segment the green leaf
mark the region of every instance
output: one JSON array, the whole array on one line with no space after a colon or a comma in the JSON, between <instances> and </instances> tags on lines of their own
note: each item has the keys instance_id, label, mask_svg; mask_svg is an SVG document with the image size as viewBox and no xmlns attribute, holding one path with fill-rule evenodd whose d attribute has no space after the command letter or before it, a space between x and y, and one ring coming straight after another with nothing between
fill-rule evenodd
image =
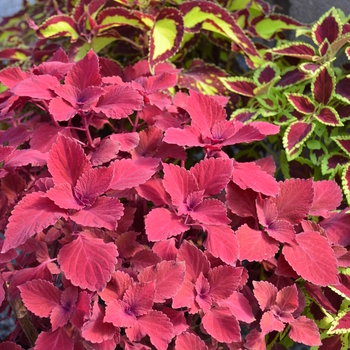
<instances>
[{"instance_id":1,"label":"green leaf","mask_svg":"<svg viewBox=\"0 0 350 350\"><path fill-rule=\"evenodd\" d=\"M306 142L308 148L312 150L319 150L321 149L321 145L319 140L309 140L308 142L307 140L307 144Z\"/></svg>"}]
</instances>

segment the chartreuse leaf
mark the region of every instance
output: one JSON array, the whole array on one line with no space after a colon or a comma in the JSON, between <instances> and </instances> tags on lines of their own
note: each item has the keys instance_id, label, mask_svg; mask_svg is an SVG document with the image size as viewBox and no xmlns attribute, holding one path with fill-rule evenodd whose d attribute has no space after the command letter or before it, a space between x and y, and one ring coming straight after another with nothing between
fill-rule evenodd
<instances>
[{"instance_id":1,"label":"chartreuse leaf","mask_svg":"<svg viewBox=\"0 0 350 350\"><path fill-rule=\"evenodd\" d=\"M306 26L297 21L290 17L280 14L273 14L268 17L261 16L262 19L259 18L259 21L253 21L252 25L255 24L255 29L258 35L264 39L269 39L273 37L276 33L282 31L282 30L295 29L302 27L306 27Z\"/></svg>"},{"instance_id":2,"label":"chartreuse leaf","mask_svg":"<svg viewBox=\"0 0 350 350\"><path fill-rule=\"evenodd\" d=\"M64 36L71 37L71 41L76 41L79 37L77 26L73 19L69 16L65 15L56 15L58 16L53 16L46 20L37 30L37 34L42 37L47 38L55 38Z\"/></svg>"},{"instance_id":3,"label":"chartreuse leaf","mask_svg":"<svg viewBox=\"0 0 350 350\"><path fill-rule=\"evenodd\" d=\"M159 12L156 18L150 34L150 41L149 60L151 71L153 71L155 65L166 60L175 54L179 48L184 34L184 26L183 19L179 11L174 8L165 8Z\"/></svg>"},{"instance_id":4,"label":"chartreuse leaf","mask_svg":"<svg viewBox=\"0 0 350 350\"><path fill-rule=\"evenodd\" d=\"M97 21L100 27L100 32L109 29L113 27L117 27L125 25L130 25L130 26L144 30L148 30L149 26L147 25L148 21L143 21L141 16L139 16L135 13L130 10L123 8L118 7L116 8L108 8L100 12Z\"/></svg>"},{"instance_id":5,"label":"chartreuse leaf","mask_svg":"<svg viewBox=\"0 0 350 350\"><path fill-rule=\"evenodd\" d=\"M116 40L118 39L114 36L112 36L102 35L102 36L94 38L93 42L91 43L85 43L81 46L79 47L74 56L74 61L76 62L84 58L86 55L90 50L92 48L95 53L97 53L101 51L104 47L108 45L112 42Z\"/></svg>"},{"instance_id":6,"label":"chartreuse leaf","mask_svg":"<svg viewBox=\"0 0 350 350\"><path fill-rule=\"evenodd\" d=\"M184 24L187 31L193 32L197 32L203 29L221 34L233 41L237 45L248 55L257 58L261 58L253 43L250 40L236 23L231 15L224 9L215 3L202 1L192 1L184 3L180 6L180 10L183 14Z\"/></svg>"}]
</instances>

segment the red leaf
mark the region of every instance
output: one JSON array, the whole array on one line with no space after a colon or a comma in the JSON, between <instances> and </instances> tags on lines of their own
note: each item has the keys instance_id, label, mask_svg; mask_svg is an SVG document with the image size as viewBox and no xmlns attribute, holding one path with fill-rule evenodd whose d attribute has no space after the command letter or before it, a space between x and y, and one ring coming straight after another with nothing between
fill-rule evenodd
<instances>
[{"instance_id":1,"label":"red leaf","mask_svg":"<svg viewBox=\"0 0 350 350\"><path fill-rule=\"evenodd\" d=\"M226 299L218 302L218 305L222 307L226 307L230 309L231 313L237 318L237 320L247 323L252 323L255 319L252 310L252 308L248 300L240 293L235 291Z\"/></svg>"},{"instance_id":2,"label":"red leaf","mask_svg":"<svg viewBox=\"0 0 350 350\"><path fill-rule=\"evenodd\" d=\"M312 205L309 211L309 215L316 216L322 216L326 218L329 217L329 211L335 210L340 204L342 200L342 193L341 189L338 185L334 180L325 180L321 181L316 181L312 184L314 191L314 196Z\"/></svg>"},{"instance_id":3,"label":"red leaf","mask_svg":"<svg viewBox=\"0 0 350 350\"><path fill-rule=\"evenodd\" d=\"M277 220L266 228L266 232L273 238L278 241L282 243L286 243L293 244L295 241L295 231L292 225L288 222L284 220Z\"/></svg>"},{"instance_id":4,"label":"red leaf","mask_svg":"<svg viewBox=\"0 0 350 350\"><path fill-rule=\"evenodd\" d=\"M191 90L190 91L190 96L187 101L186 109L190 115L192 121L192 125L195 125L200 128L201 131L204 136L211 136L211 128L217 123L226 120L226 115L225 111L222 106L211 97L207 95L199 94Z\"/></svg>"},{"instance_id":5,"label":"red leaf","mask_svg":"<svg viewBox=\"0 0 350 350\"><path fill-rule=\"evenodd\" d=\"M184 311L178 311L173 309L169 307L163 307L161 310L169 319L173 326L174 331L174 335L177 336L188 329L189 325L186 323L186 319L184 315Z\"/></svg>"},{"instance_id":6,"label":"red leaf","mask_svg":"<svg viewBox=\"0 0 350 350\"><path fill-rule=\"evenodd\" d=\"M110 161L116 158L121 146L119 142L109 137L105 137L100 143L97 149L90 153L88 157L89 158L92 165L95 166L101 165Z\"/></svg>"},{"instance_id":7,"label":"red leaf","mask_svg":"<svg viewBox=\"0 0 350 350\"><path fill-rule=\"evenodd\" d=\"M213 301L221 301L229 297L238 287L241 279L242 271L231 266L226 266L222 265L209 270L208 275L208 279L210 286L210 290L209 294Z\"/></svg>"},{"instance_id":8,"label":"red leaf","mask_svg":"<svg viewBox=\"0 0 350 350\"><path fill-rule=\"evenodd\" d=\"M84 321L90 317L90 305L91 303L90 298L87 292L83 291L83 292L79 293L78 300L76 304L70 317L70 322L76 327L81 328L83 325Z\"/></svg>"},{"instance_id":9,"label":"red leaf","mask_svg":"<svg viewBox=\"0 0 350 350\"><path fill-rule=\"evenodd\" d=\"M298 297L298 291L295 284L293 284L293 285L282 288L277 294L276 301L276 306L278 306L281 312L292 313L297 309L299 304Z\"/></svg>"},{"instance_id":10,"label":"red leaf","mask_svg":"<svg viewBox=\"0 0 350 350\"><path fill-rule=\"evenodd\" d=\"M131 88L127 86L115 85L104 87L106 93L100 97L96 105L91 108L97 113L101 113L105 114L107 118L117 119L126 118L136 110L140 110L143 106L143 98L138 92Z\"/></svg>"},{"instance_id":11,"label":"red leaf","mask_svg":"<svg viewBox=\"0 0 350 350\"><path fill-rule=\"evenodd\" d=\"M71 185L67 183L60 183L60 184L53 187L48 190L43 197L46 197L53 201L56 205L63 209L74 209L79 210L84 208L84 204L83 203L79 203L73 193L73 190Z\"/></svg>"},{"instance_id":12,"label":"red leaf","mask_svg":"<svg viewBox=\"0 0 350 350\"><path fill-rule=\"evenodd\" d=\"M139 134L136 132L127 132L129 133L116 134L112 134L110 137L111 139L119 142L121 146L120 147L120 151L129 152L134 148L136 147L139 141Z\"/></svg>"},{"instance_id":13,"label":"red leaf","mask_svg":"<svg viewBox=\"0 0 350 350\"><path fill-rule=\"evenodd\" d=\"M260 192L269 196L275 197L278 193L278 184L274 178L270 175L265 172L257 165L253 162L245 163L239 163L235 161L233 166L232 181L237 184L240 188L244 190L248 188L252 189L256 192Z\"/></svg>"},{"instance_id":14,"label":"red leaf","mask_svg":"<svg viewBox=\"0 0 350 350\"><path fill-rule=\"evenodd\" d=\"M103 322L104 314L104 307L95 302L93 308L93 313L89 321L85 323L81 329L83 338L94 343L101 343L106 340L111 340L116 332L116 328L110 323Z\"/></svg>"},{"instance_id":15,"label":"red leaf","mask_svg":"<svg viewBox=\"0 0 350 350\"><path fill-rule=\"evenodd\" d=\"M172 236L176 236L188 230L190 226L184 225L182 217L178 216L174 213L164 208L156 208L151 211L147 216L145 220L145 224L146 232L147 236L150 241L163 241Z\"/></svg>"},{"instance_id":16,"label":"red leaf","mask_svg":"<svg viewBox=\"0 0 350 350\"><path fill-rule=\"evenodd\" d=\"M185 202L190 193L198 190L198 185L193 175L188 171L184 168L170 164L163 163L164 178L163 183L166 190L170 195L172 200L173 205L178 206Z\"/></svg>"},{"instance_id":17,"label":"red leaf","mask_svg":"<svg viewBox=\"0 0 350 350\"><path fill-rule=\"evenodd\" d=\"M290 179L283 182L279 182L279 186L280 188L279 193L276 199L276 204L278 212L278 218L283 219L289 222L293 225L299 224L301 220L307 216L312 205L314 195L313 192L313 183L312 179Z\"/></svg>"},{"instance_id":18,"label":"red leaf","mask_svg":"<svg viewBox=\"0 0 350 350\"><path fill-rule=\"evenodd\" d=\"M59 97L52 99L49 104L49 109L50 113L56 121L67 121L73 118L77 113L77 109L63 99Z\"/></svg>"},{"instance_id":19,"label":"red leaf","mask_svg":"<svg viewBox=\"0 0 350 350\"><path fill-rule=\"evenodd\" d=\"M104 243L102 239L90 239L83 235L79 235L77 239L61 248L58 261L67 279L71 280L72 284L91 291L102 291L105 287L115 269L116 260L118 253L114 243Z\"/></svg>"},{"instance_id":20,"label":"red leaf","mask_svg":"<svg viewBox=\"0 0 350 350\"><path fill-rule=\"evenodd\" d=\"M8 87L10 89L14 88L19 82L26 79L30 77L32 75L28 72L23 72L20 67L9 67L0 71L0 82L4 85Z\"/></svg>"},{"instance_id":21,"label":"red leaf","mask_svg":"<svg viewBox=\"0 0 350 350\"><path fill-rule=\"evenodd\" d=\"M155 265L161 261L160 257L154 253L150 250L146 249L145 249L138 251L130 260L130 264L133 269L140 272L141 271L150 266L151 266Z\"/></svg>"},{"instance_id":22,"label":"red leaf","mask_svg":"<svg viewBox=\"0 0 350 350\"><path fill-rule=\"evenodd\" d=\"M208 348L200 337L193 333L192 333L185 332L179 335L178 334L175 344L176 349L179 350L194 350L192 349L201 350L208 350Z\"/></svg>"},{"instance_id":23,"label":"red leaf","mask_svg":"<svg viewBox=\"0 0 350 350\"><path fill-rule=\"evenodd\" d=\"M189 210L188 213L181 213L182 214L189 214L193 219L198 221L204 224L211 225L224 225L230 223L230 221L227 217L227 210L223 203L219 200L214 198L212 199L207 199L192 208L191 207L188 202L187 207L189 207L193 210ZM180 214L180 207L179 209L179 214Z\"/></svg>"},{"instance_id":24,"label":"red leaf","mask_svg":"<svg viewBox=\"0 0 350 350\"><path fill-rule=\"evenodd\" d=\"M0 344L0 350L23 350L23 348L21 346L9 341L5 341Z\"/></svg>"},{"instance_id":25,"label":"red leaf","mask_svg":"<svg viewBox=\"0 0 350 350\"><path fill-rule=\"evenodd\" d=\"M73 350L74 344L74 340L68 336L64 328L59 328L55 331L41 332L38 337L35 344L35 350L47 350L48 348L53 349L58 349Z\"/></svg>"},{"instance_id":26,"label":"red leaf","mask_svg":"<svg viewBox=\"0 0 350 350\"><path fill-rule=\"evenodd\" d=\"M101 78L99 74L99 69L98 56L94 53L92 49L91 49L82 60L78 61L72 68L65 78L65 84L75 86L81 91L90 86L100 86L102 82Z\"/></svg>"},{"instance_id":27,"label":"red leaf","mask_svg":"<svg viewBox=\"0 0 350 350\"><path fill-rule=\"evenodd\" d=\"M250 350L266 350L265 334L264 334L256 329L252 329L246 337L244 346Z\"/></svg>"},{"instance_id":28,"label":"red leaf","mask_svg":"<svg viewBox=\"0 0 350 350\"><path fill-rule=\"evenodd\" d=\"M272 311L268 311L263 314L263 315L260 321L260 326L263 334L267 334L273 331L282 332L285 326L278 318L276 318Z\"/></svg>"},{"instance_id":29,"label":"red leaf","mask_svg":"<svg viewBox=\"0 0 350 350\"><path fill-rule=\"evenodd\" d=\"M138 318L134 326L126 329L126 334L131 341L137 341L141 340L144 336L148 335L152 344L154 345L156 349L162 350L166 350L170 342L174 335L173 327L169 319L166 315L159 311L151 310L147 314L142 316Z\"/></svg>"},{"instance_id":30,"label":"red leaf","mask_svg":"<svg viewBox=\"0 0 350 350\"><path fill-rule=\"evenodd\" d=\"M194 284L191 282L185 279L185 280L179 292L173 298L172 308L175 309L183 307L187 308L189 313L192 314L196 314L200 309L200 308L195 300L197 295L196 289Z\"/></svg>"},{"instance_id":31,"label":"red leaf","mask_svg":"<svg viewBox=\"0 0 350 350\"><path fill-rule=\"evenodd\" d=\"M155 295L155 284L153 281L148 283L138 283L132 284L124 294L123 301L127 303L130 307L131 311L137 316L145 315L152 307L154 301Z\"/></svg>"},{"instance_id":32,"label":"red leaf","mask_svg":"<svg viewBox=\"0 0 350 350\"><path fill-rule=\"evenodd\" d=\"M13 93L18 96L27 96L32 98L46 100L50 100L56 96L53 91L56 86L60 85L60 84L57 78L53 76L45 74L46 75L33 75L26 79L19 82L12 90Z\"/></svg>"},{"instance_id":33,"label":"red leaf","mask_svg":"<svg viewBox=\"0 0 350 350\"><path fill-rule=\"evenodd\" d=\"M274 256L277 252L279 248L279 243L269 236L263 232L252 229L246 224L240 226L236 232L236 234L240 249L240 253L239 260L257 261L261 262L262 260L266 260Z\"/></svg>"},{"instance_id":34,"label":"red leaf","mask_svg":"<svg viewBox=\"0 0 350 350\"><path fill-rule=\"evenodd\" d=\"M127 274L121 271L117 270L112 274L111 279L107 284L106 288L104 289L100 292L98 292L98 294L103 300L106 304L107 304L117 299L122 299L125 292L129 287L132 283L132 281L131 277Z\"/></svg>"},{"instance_id":35,"label":"red leaf","mask_svg":"<svg viewBox=\"0 0 350 350\"><path fill-rule=\"evenodd\" d=\"M187 241L183 241L179 250L178 255L178 261L185 261L186 265L186 270L185 279L195 283L201 272L205 275L208 273L210 266L209 262L207 258L198 248L191 244Z\"/></svg>"},{"instance_id":36,"label":"red leaf","mask_svg":"<svg viewBox=\"0 0 350 350\"><path fill-rule=\"evenodd\" d=\"M255 202L257 195L257 193L250 189L243 190L237 185L232 181L227 185L226 192L226 204L231 211L235 214L241 217L251 217L249 216L255 217L257 216L256 211L256 207Z\"/></svg>"},{"instance_id":37,"label":"red leaf","mask_svg":"<svg viewBox=\"0 0 350 350\"><path fill-rule=\"evenodd\" d=\"M234 233L228 225L202 225L203 229L207 231L207 237L204 243L205 248L215 257L219 258L227 264L235 266L236 263L239 256L239 246L237 238Z\"/></svg>"},{"instance_id":38,"label":"red leaf","mask_svg":"<svg viewBox=\"0 0 350 350\"><path fill-rule=\"evenodd\" d=\"M139 195L148 200L153 202L155 206L165 205L163 204L171 205L171 200L170 196L166 191L163 185L163 183L162 179L157 176L154 176L148 180L143 184L142 184L137 188L136 189Z\"/></svg>"},{"instance_id":39,"label":"red leaf","mask_svg":"<svg viewBox=\"0 0 350 350\"><path fill-rule=\"evenodd\" d=\"M117 225L117 221L122 217L123 213L123 206L118 199L114 198L106 197L100 197L96 199L93 205L89 207L85 207L84 209L77 211L74 214L70 215L70 218L80 225L87 226L102 228L106 228L110 230L115 230Z\"/></svg>"},{"instance_id":40,"label":"red leaf","mask_svg":"<svg viewBox=\"0 0 350 350\"><path fill-rule=\"evenodd\" d=\"M340 245L345 247L350 244L350 232L348 228L350 227L350 213L348 213L348 209L345 209L340 212L333 215L329 218L321 221L320 226L326 231L327 237L330 243Z\"/></svg>"},{"instance_id":41,"label":"red leaf","mask_svg":"<svg viewBox=\"0 0 350 350\"><path fill-rule=\"evenodd\" d=\"M270 309L276 302L277 295L278 291L276 287L272 284L266 281L262 281L258 282L257 281L253 281L254 290L253 290L255 298L257 299L260 307L263 312L266 309Z\"/></svg>"},{"instance_id":42,"label":"red leaf","mask_svg":"<svg viewBox=\"0 0 350 350\"><path fill-rule=\"evenodd\" d=\"M46 164L48 159L48 155L40 152L36 150L28 149L22 150L16 150L11 154L3 167L3 169L7 171L12 172L18 167L24 166L30 164L34 166L41 166Z\"/></svg>"},{"instance_id":43,"label":"red leaf","mask_svg":"<svg viewBox=\"0 0 350 350\"><path fill-rule=\"evenodd\" d=\"M138 280L144 283L148 282L155 281L155 289L156 293L155 295L154 302L158 303L162 303L176 295L178 291L179 291L184 280L185 272L185 263L177 263L174 261L163 261L155 266L144 269L138 276Z\"/></svg>"},{"instance_id":44,"label":"red leaf","mask_svg":"<svg viewBox=\"0 0 350 350\"><path fill-rule=\"evenodd\" d=\"M287 261L297 273L305 279L317 285L326 286L332 284L337 284L338 280L337 276L338 272L337 267L337 262L333 252L326 239L317 232L309 231L307 232L303 232L297 235L296 236L297 245L284 245L282 253L283 253Z\"/></svg>"},{"instance_id":45,"label":"red leaf","mask_svg":"<svg viewBox=\"0 0 350 350\"><path fill-rule=\"evenodd\" d=\"M302 343L309 346L318 346L322 345L318 328L316 324L313 320L309 319L305 316L300 316L294 321L290 324L290 328L289 337L296 342Z\"/></svg>"},{"instance_id":46,"label":"red leaf","mask_svg":"<svg viewBox=\"0 0 350 350\"><path fill-rule=\"evenodd\" d=\"M109 303L106 307L106 315L104 318L104 322L108 322L112 323L116 327L130 327L134 325L136 321L136 317L129 305L125 302L121 300L117 299Z\"/></svg>"},{"instance_id":47,"label":"red leaf","mask_svg":"<svg viewBox=\"0 0 350 350\"><path fill-rule=\"evenodd\" d=\"M40 317L48 317L53 309L60 304L61 291L51 283L47 281L37 279L39 280L33 280L19 286L18 287L20 290L22 299L26 307L32 312L36 315Z\"/></svg>"},{"instance_id":48,"label":"red leaf","mask_svg":"<svg viewBox=\"0 0 350 350\"><path fill-rule=\"evenodd\" d=\"M169 261L174 260L176 260L178 252L178 250L175 246L175 238L170 238L165 241L157 242L154 244L152 248L153 252L157 254L163 260Z\"/></svg>"},{"instance_id":49,"label":"red leaf","mask_svg":"<svg viewBox=\"0 0 350 350\"><path fill-rule=\"evenodd\" d=\"M214 338L218 341L226 343L237 342L241 340L240 328L237 319L233 316L228 308L216 307L211 309L206 313L202 319L202 323L205 330Z\"/></svg>"},{"instance_id":50,"label":"red leaf","mask_svg":"<svg viewBox=\"0 0 350 350\"><path fill-rule=\"evenodd\" d=\"M54 144L49 154L48 164L48 168L53 178L56 185L63 183L69 183L73 187L74 187L79 177L85 172L92 168L82 148L78 143L71 138L67 138L60 134L57 139L56 144Z\"/></svg>"},{"instance_id":51,"label":"red leaf","mask_svg":"<svg viewBox=\"0 0 350 350\"><path fill-rule=\"evenodd\" d=\"M186 146L193 147L200 146L202 147L206 144L201 140L201 134L199 130L195 127L190 126L186 125L184 129L177 128L171 127L167 129L164 136L163 141L170 144L175 144L181 146Z\"/></svg>"},{"instance_id":52,"label":"red leaf","mask_svg":"<svg viewBox=\"0 0 350 350\"><path fill-rule=\"evenodd\" d=\"M218 194L225 188L229 181L231 177L233 168L232 161L228 159L214 158L209 158L201 161L191 168L190 171L195 178L196 178L199 190L205 190L204 196L213 196Z\"/></svg>"},{"instance_id":53,"label":"red leaf","mask_svg":"<svg viewBox=\"0 0 350 350\"><path fill-rule=\"evenodd\" d=\"M159 159L151 158L140 158L136 160L128 159L123 159L115 161L111 166L114 169L113 178L110 185L110 188L116 190L122 190L131 188L136 187L145 182L154 174L159 163Z\"/></svg>"},{"instance_id":54,"label":"red leaf","mask_svg":"<svg viewBox=\"0 0 350 350\"><path fill-rule=\"evenodd\" d=\"M9 223L5 232L5 241L1 252L5 253L12 248L16 248L36 233L41 231L51 225L55 224L58 219L62 217L66 217L66 214L65 210L61 209L53 203L50 199L41 197L43 193L35 192L24 197L17 205L12 212L12 214L9 219Z\"/></svg>"},{"instance_id":55,"label":"red leaf","mask_svg":"<svg viewBox=\"0 0 350 350\"><path fill-rule=\"evenodd\" d=\"M209 294L210 288L210 286L208 280L204 277L202 273L201 273L197 280L195 284L196 295L195 300L204 313L206 313L210 308L212 304L212 299Z\"/></svg>"}]
</instances>

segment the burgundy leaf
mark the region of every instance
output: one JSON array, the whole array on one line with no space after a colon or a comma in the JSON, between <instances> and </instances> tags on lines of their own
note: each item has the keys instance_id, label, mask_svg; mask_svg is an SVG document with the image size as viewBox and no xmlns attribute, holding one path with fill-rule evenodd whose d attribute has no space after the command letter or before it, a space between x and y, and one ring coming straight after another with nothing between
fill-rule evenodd
<instances>
[{"instance_id":1,"label":"burgundy leaf","mask_svg":"<svg viewBox=\"0 0 350 350\"><path fill-rule=\"evenodd\" d=\"M73 350L74 346L74 340L68 336L64 328L59 328L54 331L41 332L38 337L35 343L35 350L46 350L49 348L54 349L58 349Z\"/></svg>"},{"instance_id":2,"label":"burgundy leaf","mask_svg":"<svg viewBox=\"0 0 350 350\"><path fill-rule=\"evenodd\" d=\"M55 205L50 199L42 197L42 193L38 192L34 192L24 197L13 210L9 219L9 223L5 232L5 241L1 252L5 253L12 248L16 248L30 237L51 225L55 224L58 219L62 217L66 217L66 211Z\"/></svg>"},{"instance_id":3,"label":"burgundy leaf","mask_svg":"<svg viewBox=\"0 0 350 350\"><path fill-rule=\"evenodd\" d=\"M319 45L323 43L326 38L329 43L333 43L341 34L341 23L339 18L335 9L331 9L324 15L321 18L314 26L312 30L313 38L315 42Z\"/></svg>"},{"instance_id":4,"label":"burgundy leaf","mask_svg":"<svg viewBox=\"0 0 350 350\"><path fill-rule=\"evenodd\" d=\"M334 108L326 106L327 107L324 107L320 110L318 112L315 116L320 122L326 125L339 126L343 125L342 124L339 118L339 116L337 112Z\"/></svg>"},{"instance_id":5,"label":"burgundy leaf","mask_svg":"<svg viewBox=\"0 0 350 350\"><path fill-rule=\"evenodd\" d=\"M262 260L266 260L274 256L277 252L279 248L279 243L269 236L263 232L252 229L246 224L243 224L236 232L236 234L240 249L240 253L239 260L257 261L261 262Z\"/></svg>"},{"instance_id":6,"label":"burgundy leaf","mask_svg":"<svg viewBox=\"0 0 350 350\"><path fill-rule=\"evenodd\" d=\"M257 193L250 189L243 190L237 185L232 181L227 185L226 192L226 204L231 211L235 214L241 217L256 217L256 209L255 202Z\"/></svg>"},{"instance_id":7,"label":"burgundy leaf","mask_svg":"<svg viewBox=\"0 0 350 350\"><path fill-rule=\"evenodd\" d=\"M327 105L331 98L335 86L334 75L327 65L323 67L321 67L314 79L312 85L312 90L314 99L319 103L324 104L322 105Z\"/></svg>"},{"instance_id":8,"label":"burgundy leaf","mask_svg":"<svg viewBox=\"0 0 350 350\"><path fill-rule=\"evenodd\" d=\"M214 338L218 341L228 343L235 342L239 342L241 339L240 328L237 319L233 316L228 308L216 307L211 309L206 313L202 319L202 323L205 330Z\"/></svg>"},{"instance_id":9,"label":"burgundy leaf","mask_svg":"<svg viewBox=\"0 0 350 350\"><path fill-rule=\"evenodd\" d=\"M345 247L350 244L350 233L348 229L350 222L350 214L346 208L340 212L333 215L329 218L321 221L320 225L326 232L327 237L330 243L340 245Z\"/></svg>"},{"instance_id":10,"label":"burgundy leaf","mask_svg":"<svg viewBox=\"0 0 350 350\"><path fill-rule=\"evenodd\" d=\"M9 341L5 341L0 344L0 350L23 350L23 348L21 346Z\"/></svg>"},{"instance_id":11,"label":"burgundy leaf","mask_svg":"<svg viewBox=\"0 0 350 350\"><path fill-rule=\"evenodd\" d=\"M91 165L87 159L81 146L71 138L67 138L62 135L59 135L49 154L48 164L48 168L53 178L56 185L63 183L68 183L74 187L78 179L83 173L91 169Z\"/></svg>"},{"instance_id":12,"label":"burgundy leaf","mask_svg":"<svg viewBox=\"0 0 350 350\"><path fill-rule=\"evenodd\" d=\"M301 220L307 216L312 205L314 196L313 189L313 183L312 179L290 179L283 182L279 182L279 188L280 186L279 194L276 199L276 204L278 212L278 218L285 220L289 222L293 225L299 224Z\"/></svg>"},{"instance_id":13,"label":"burgundy leaf","mask_svg":"<svg viewBox=\"0 0 350 350\"><path fill-rule=\"evenodd\" d=\"M108 86L104 88L106 92L92 108L97 114L101 112L109 118L116 119L126 118L136 110L140 110L143 106L143 101L142 97L138 92L128 86L114 85L112 86Z\"/></svg>"},{"instance_id":14,"label":"burgundy leaf","mask_svg":"<svg viewBox=\"0 0 350 350\"><path fill-rule=\"evenodd\" d=\"M318 346L322 345L318 328L316 324L313 320L309 319L305 316L300 316L294 321L290 324L290 328L289 337L293 340L297 342L302 343L309 346Z\"/></svg>"},{"instance_id":15,"label":"burgundy leaf","mask_svg":"<svg viewBox=\"0 0 350 350\"><path fill-rule=\"evenodd\" d=\"M314 124L300 121L297 121L289 125L284 135L283 144L287 152L287 153L291 153L297 148L303 145L305 142L311 135L315 127Z\"/></svg>"},{"instance_id":16,"label":"burgundy leaf","mask_svg":"<svg viewBox=\"0 0 350 350\"><path fill-rule=\"evenodd\" d=\"M114 271L118 253L114 243L105 243L100 239L90 239L83 235L79 235L77 239L61 248L58 260L62 270L67 278L71 281L73 285L88 289L91 291L100 291L104 289L111 276Z\"/></svg>"},{"instance_id":17,"label":"burgundy leaf","mask_svg":"<svg viewBox=\"0 0 350 350\"><path fill-rule=\"evenodd\" d=\"M126 334L130 340L135 341L141 340L144 336L148 335L152 344L154 345L156 349L162 350L166 350L170 342L174 335L174 331L171 323L169 319L166 315L159 311L151 310L145 315L139 317L133 327L126 329Z\"/></svg>"},{"instance_id":18,"label":"burgundy leaf","mask_svg":"<svg viewBox=\"0 0 350 350\"><path fill-rule=\"evenodd\" d=\"M287 95L289 102L293 105L295 109L301 113L306 114L310 114L314 112L315 111L315 107L313 103L308 97L301 94L293 93L291 93Z\"/></svg>"},{"instance_id":19,"label":"burgundy leaf","mask_svg":"<svg viewBox=\"0 0 350 350\"><path fill-rule=\"evenodd\" d=\"M155 281L155 288L156 294L153 302L162 303L176 295L180 288L184 280L185 272L185 263L177 263L174 261L162 261L162 262L153 267L149 267L143 270L138 276L138 280L144 283L148 282Z\"/></svg>"},{"instance_id":20,"label":"burgundy leaf","mask_svg":"<svg viewBox=\"0 0 350 350\"><path fill-rule=\"evenodd\" d=\"M230 265L235 266L238 258L239 258L239 244L236 236L232 230L228 225L202 225L203 229L207 232L207 237L204 243L205 248L215 257L219 258L226 263Z\"/></svg>"},{"instance_id":21,"label":"burgundy leaf","mask_svg":"<svg viewBox=\"0 0 350 350\"><path fill-rule=\"evenodd\" d=\"M162 241L172 236L176 236L188 230L190 227L183 223L183 219L172 212L164 208L156 208L151 211L147 216L145 220L145 224L146 232L147 236L150 241Z\"/></svg>"},{"instance_id":22,"label":"burgundy leaf","mask_svg":"<svg viewBox=\"0 0 350 350\"><path fill-rule=\"evenodd\" d=\"M307 232L303 232L297 235L296 236L297 245L284 245L283 249L283 253L287 261L297 273L305 279L317 285L326 286L330 284L338 284L337 272L337 262L333 252L326 239L317 232L309 231Z\"/></svg>"},{"instance_id":23,"label":"burgundy leaf","mask_svg":"<svg viewBox=\"0 0 350 350\"><path fill-rule=\"evenodd\" d=\"M235 92L235 93L250 97L255 97L255 94L254 90L258 87L254 82L252 79L241 77L233 77L231 78L223 79L223 81L228 90Z\"/></svg>"},{"instance_id":24,"label":"burgundy leaf","mask_svg":"<svg viewBox=\"0 0 350 350\"><path fill-rule=\"evenodd\" d=\"M111 340L116 332L116 328L110 323L103 322L104 316L104 309L102 306L95 302L93 308L93 313L89 321L85 323L81 329L83 338L94 343L101 343L106 340Z\"/></svg>"},{"instance_id":25,"label":"burgundy leaf","mask_svg":"<svg viewBox=\"0 0 350 350\"><path fill-rule=\"evenodd\" d=\"M48 317L53 309L60 304L61 291L51 283L47 281L38 279L30 281L18 287L20 290L22 299L26 307L32 312L36 315L40 317Z\"/></svg>"}]
</instances>

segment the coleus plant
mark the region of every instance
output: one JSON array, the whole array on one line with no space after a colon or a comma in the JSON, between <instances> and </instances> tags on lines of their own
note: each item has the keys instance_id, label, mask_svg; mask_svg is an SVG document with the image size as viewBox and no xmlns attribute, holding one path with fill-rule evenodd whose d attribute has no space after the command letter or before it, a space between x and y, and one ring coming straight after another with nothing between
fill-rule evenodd
<instances>
[{"instance_id":1,"label":"coleus plant","mask_svg":"<svg viewBox=\"0 0 350 350\"><path fill-rule=\"evenodd\" d=\"M303 34L308 35L312 38L314 46L303 42L287 42L281 39L276 47L269 50L273 57L272 61L251 72L251 77L224 77L220 78L229 90L238 94L248 97L244 107L233 112L231 118L245 122L262 118L281 126L283 134L282 170L286 178L290 176L288 163L294 160L307 167L312 175L316 178L333 178L340 175L343 191L349 203L349 152L347 130L349 115L349 100L347 92L348 81L346 64L343 69L334 66L334 61L343 51L348 52L347 44L350 36L348 20L341 11L332 8L315 23L310 31L304 31ZM281 142L277 141L275 146L280 147Z\"/></svg>"}]
</instances>

